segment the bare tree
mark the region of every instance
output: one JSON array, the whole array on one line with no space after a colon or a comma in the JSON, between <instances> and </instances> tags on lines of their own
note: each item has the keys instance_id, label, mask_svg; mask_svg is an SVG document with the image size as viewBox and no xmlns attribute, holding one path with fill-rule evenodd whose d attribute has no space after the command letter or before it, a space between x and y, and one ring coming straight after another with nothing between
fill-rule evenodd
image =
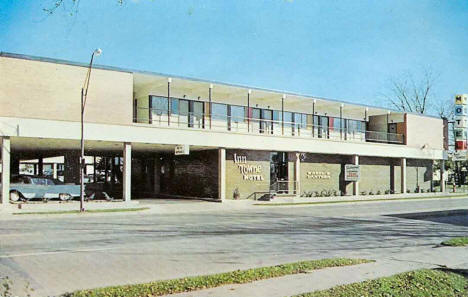
<instances>
[{"instance_id":1,"label":"bare tree","mask_svg":"<svg viewBox=\"0 0 468 297\"><path fill-rule=\"evenodd\" d=\"M445 118L449 120L453 120L454 116L455 104L454 100L455 96L451 96L453 97L447 99L438 101L435 105L435 112L437 112L437 115L441 117L441 118Z\"/></svg>"},{"instance_id":2,"label":"bare tree","mask_svg":"<svg viewBox=\"0 0 468 297\"><path fill-rule=\"evenodd\" d=\"M390 86L387 93L383 94L384 97L392 107L398 110L403 111L419 113L423 114L428 112L430 107L434 104L434 88L437 78L429 68L424 69L422 77L420 79L416 79L412 73L408 73L398 78L390 79Z\"/></svg>"},{"instance_id":3,"label":"bare tree","mask_svg":"<svg viewBox=\"0 0 468 297\"><path fill-rule=\"evenodd\" d=\"M50 15L55 13L55 11L59 8L61 8L65 11L72 15L76 14L78 11L80 3L80 0L53 0L52 3L43 8L43 11ZM122 5L124 4L124 0L114 0L117 4Z\"/></svg>"}]
</instances>

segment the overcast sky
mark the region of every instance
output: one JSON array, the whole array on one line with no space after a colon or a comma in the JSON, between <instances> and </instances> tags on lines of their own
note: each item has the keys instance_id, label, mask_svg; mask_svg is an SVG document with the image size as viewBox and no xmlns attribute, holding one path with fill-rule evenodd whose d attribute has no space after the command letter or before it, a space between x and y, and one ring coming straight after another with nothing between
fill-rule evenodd
<instances>
[{"instance_id":1,"label":"overcast sky","mask_svg":"<svg viewBox=\"0 0 468 297\"><path fill-rule=\"evenodd\" d=\"M153 0L125 1L121 7L116 0L80 0L77 13L73 8L59 9L49 16L42 10L53 6L54 0L0 0L0 51L87 62L93 49L99 47L104 51L95 63L273 89L375 105L386 105L379 101L379 94L385 91L389 79L410 71L420 73L422 68L432 68L439 77L436 89L438 98L446 99L457 93L468 93L468 0L439 1L409 0L405 1L389 0L370 1L252 0Z\"/></svg>"}]
</instances>

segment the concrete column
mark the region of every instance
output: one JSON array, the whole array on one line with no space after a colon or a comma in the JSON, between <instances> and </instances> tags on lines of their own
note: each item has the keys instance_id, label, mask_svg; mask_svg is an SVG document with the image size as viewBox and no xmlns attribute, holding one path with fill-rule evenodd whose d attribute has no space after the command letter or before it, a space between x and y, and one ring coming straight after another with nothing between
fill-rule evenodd
<instances>
[{"instance_id":1,"label":"concrete column","mask_svg":"<svg viewBox=\"0 0 468 297\"><path fill-rule=\"evenodd\" d=\"M225 148L219 148L218 151L218 199L223 202L226 198L226 152Z\"/></svg>"},{"instance_id":2,"label":"concrete column","mask_svg":"<svg viewBox=\"0 0 468 297\"><path fill-rule=\"evenodd\" d=\"M80 154L81 154L79 150L76 150L72 151L68 151L64 153L64 181L65 183L69 183L80 184Z\"/></svg>"},{"instance_id":3,"label":"concrete column","mask_svg":"<svg viewBox=\"0 0 468 297\"><path fill-rule=\"evenodd\" d=\"M43 175L44 170L43 169L43 158L41 157L39 158L38 159L38 175Z\"/></svg>"},{"instance_id":4,"label":"concrete column","mask_svg":"<svg viewBox=\"0 0 468 297\"><path fill-rule=\"evenodd\" d=\"M131 168L132 160L131 147L131 143L126 142L124 143L123 152L123 178L122 176L123 184L123 200L127 202L131 201Z\"/></svg>"},{"instance_id":5,"label":"concrete column","mask_svg":"<svg viewBox=\"0 0 468 297\"><path fill-rule=\"evenodd\" d=\"M353 182L353 194L354 196L358 196L359 194L359 183L360 182L357 181ZM353 164L355 165L359 165L359 157L358 155L354 155L353 158Z\"/></svg>"},{"instance_id":6,"label":"concrete column","mask_svg":"<svg viewBox=\"0 0 468 297\"><path fill-rule=\"evenodd\" d=\"M56 179L57 179L57 163L54 162L52 165L53 174L53 178Z\"/></svg>"},{"instance_id":7,"label":"concrete column","mask_svg":"<svg viewBox=\"0 0 468 297\"><path fill-rule=\"evenodd\" d=\"M11 166L10 171L12 175L16 175L19 174L20 170L20 159L18 155L10 154L11 162L10 161Z\"/></svg>"},{"instance_id":8,"label":"concrete column","mask_svg":"<svg viewBox=\"0 0 468 297\"><path fill-rule=\"evenodd\" d=\"M300 175L300 153L296 153L295 166L295 176L294 174L295 180L295 188L296 192L295 194L298 198L301 194L301 190Z\"/></svg>"},{"instance_id":9,"label":"concrete column","mask_svg":"<svg viewBox=\"0 0 468 297\"><path fill-rule=\"evenodd\" d=\"M444 177L445 169L445 160L441 160L440 173L440 188L441 192L445 192L446 190Z\"/></svg>"},{"instance_id":10,"label":"concrete column","mask_svg":"<svg viewBox=\"0 0 468 297\"><path fill-rule=\"evenodd\" d=\"M160 180L161 171L160 166L160 157L158 156L154 158L154 174L153 189L153 193L157 195L158 194L160 193L160 185L161 187Z\"/></svg>"},{"instance_id":11,"label":"concrete column","mask_svg":"<svg viewBox=\"0 0 468 297\"><path fill-rule=\"evenodd\" d=\"M406 171L407 173L406 166L406 158L401 158L401 165L400 163L401 171L401 193L404 194L405 194L407 189L406 176L407 176Z\"/></svg>"},{"instance_id":12,"label":"concrete column","mask_svg":"<svg viewBox=\"0 0 468 297\"><path fill-rule=\"evenodd\" d=\"M1 204L6 205L9 203L10 180L10 151L11 153L10 138L8 137L3 137L1 138L2 164L2 171L1 175L2 175L1 183L2 187L2 191Z\"/></svg>"}]
</instances>

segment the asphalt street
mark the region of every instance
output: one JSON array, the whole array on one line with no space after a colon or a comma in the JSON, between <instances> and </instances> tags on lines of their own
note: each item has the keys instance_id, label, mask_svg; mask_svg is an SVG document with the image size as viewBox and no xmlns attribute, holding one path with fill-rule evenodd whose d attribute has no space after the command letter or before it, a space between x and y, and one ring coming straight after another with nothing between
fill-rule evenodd
<instances>
[{"instance_id":1,"label":"asphalt street","mask_svg":"<svg viewBox=\"0 0 468 297\"><path fill-rule=\"evenodd\" d=\"M32 295L43 296L54 295L77 289L149 281L233 270L300 260L333 257L360 257L374 259L396 258L419 250L432 248L446 238L468 235L468 199L443 199L346 204L337 204L296 207L262 207L258 206L243 210L183 214L125 213L109 215L90 214L83 216L69 215L28 218L24 216L0 220L0 276L8 276L13 280L17 290L21 290L27 281L36 290ZM442 210L453 210L449 212L430 213Z\"/></svg>"}]
</instances>

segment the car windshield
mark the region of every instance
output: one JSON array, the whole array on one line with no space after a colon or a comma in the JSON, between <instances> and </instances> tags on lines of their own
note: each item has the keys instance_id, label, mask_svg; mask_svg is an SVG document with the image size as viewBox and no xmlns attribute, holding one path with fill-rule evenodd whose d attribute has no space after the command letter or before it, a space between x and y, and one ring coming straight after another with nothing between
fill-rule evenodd
<instances>
[{"instance_id":1,"label":"car windshield","mask_svg":"<svg viewBox=\"0 0 468 297\"><path fill-rule=\"evenodd\" d=\"M48 183L47 184L47 179L43 178L31 178L33 184L38 185L47 185Z\"/></svg>"}]
</instances>

